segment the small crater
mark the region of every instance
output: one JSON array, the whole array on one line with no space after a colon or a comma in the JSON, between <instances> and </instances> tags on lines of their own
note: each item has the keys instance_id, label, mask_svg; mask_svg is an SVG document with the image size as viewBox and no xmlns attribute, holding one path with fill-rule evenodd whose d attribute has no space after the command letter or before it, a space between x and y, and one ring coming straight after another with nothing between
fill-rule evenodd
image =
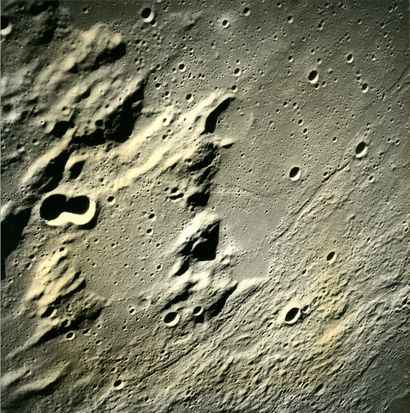
<instances>
[{"instance_id":1,"label":"small crater","mask_svg":"<svg viewBox=\"0 0 410 413\"><path fill-rule=\"evenodd\" d=\"M1 27L0 34L3 36L10 34L12 27L12 26L7 16L3 15L1 15Z\"/></svg>"},{"instance_id":2,"label":"small crater","mask_svg":"<svg viewBox=\"0 0 410 413\"><path fill-rule=\"evenodd\" d=\"M289 172L289 178L293 181L297 181L301 176L301 171L299 167L295 166L294 168L293 166Z\"/></svg>"},{"instance_id":3,"label":"small crater","mask_svg":"<svg viewBox=\"0 0 410 413\"><path fill-rule=\"evenodd\" d=\"M204 307L199 306L195 306L192 311L192 315L195 317L198 317L202 315L204 311L203 308Z\"/></svg>"},{"instance_id":4,"label":"small crater","mask_svg":"<svg viewBox=\"0 0 410 413\"><path fill-rule=\"evenodd\" d=\"M67 332L65 336L66 340L70 341L74 339L75 337L75 333L71 331L69 332Z\"/></svg>"},{"instance_id":5,"label":"small crater","mask_svg":"<svg viewBox=\"0 0 410 413\"><path fill-rule=\"evenodd\" d=\"M367 83L363 83L361 88L363 93L367 93L369 89L369 87Z\"/></svg>"},{"instance_id":6,"label":"small crater","mask_svg":"<svg viewBox=\"0 0 410 413\"><path fill-rule=\"evenodd\" d=\"M323 393L324 386L323 383L321 383L315 388L314 393L320 394L324 394Z\"/></svg>"},{"instance_id":7,"label":"small crater","mask_svg":"<svg viewBox=\"0 0 410 413\"><path fill-rule=\"evenodd\" d=\"M118 379L114 381L113 386L116 390L122 389L124 386L124 382L120 379Z\"/></svg>"},{"instance_id":8,"label":"small crater","mask_svg":"<svg viewBox=\"0 0 410 413\"><path fill-rule=\"evenodd\" d=\"M346 56L346 60L349 64L352 63L353 63L354 59L353 54L349 53L351 54L349 54Z\"/></svg>"},{"instance_id":9,"label":"small crater","mask_svg":"<svg viewBox=\"0 0 410 413\"><path fill-rule=\"evenodd\" d=\"M141 16L146 23L151 23L154 19L154 14L151 8L147 7L141 11Z\"/></svg>"},{"instance_id":10,"label":"small crater","mask_svg":"<svg viewBox=\"0 0 410 413\"><path fill-rule=\"evenodd\" d=\"M330 251L326 257L326 261L330 263L334 261L336 257L336 253L333 251L331 251L331 253Z\"/></svg>"},{"instance_id":11,"label":"small crater","mask_svg":"<svg viewBox=\"0 0 410 413\"><path fill-rule=\"evenodd\" d=\"M355 153L356 158L360 159L366 156L366 155L368 151L368 145L364 142L362 141L356 146Z\"/></svg>"},{"instance_id":12,"label":"small crater","mask_svg":"<svg viewBox=\"0 0 410 413\"><path fill-rule=\"evenodd\" d=\"M291 325L295 323L300 319L301 315L301 311L299 307L292 307L286 312L284 321L286 322L284 323Z\"/></svg>"},{"instance_id":13,"label":"small crater","mask_svg":"<svg viewBox=\"0 0 410 413\"><path fill-rule=\"evenodd\" d=\"M169 327L173 327L177 325L179 323L180 319L180 317L178 313L176 312L170 312L165 315L163 320L165 324Z\"/></svg>"},{"instance_id":14,"label":"small crater","mask_svg":"<svg viewBox=\"0 0 410 413\"><path fill-rule=\"evenodd\" d=\"M308 75L308 81L312 84L314 85L318 83L319 79L319 75L318 71L314 70L312 70Z\"/></svg>"},{"instance_id":15,"label":"small crater","mask_svg":"<svg viewBox=\"0 0 410 413\"><path fill-rule=\"evenodd\" d=\"M169 189L170 195L169 193L168 198L174 201L176 201L183 197L184 196L183 192L180 191L178 187L174 187Z\"/></svg>"}]
</instances>

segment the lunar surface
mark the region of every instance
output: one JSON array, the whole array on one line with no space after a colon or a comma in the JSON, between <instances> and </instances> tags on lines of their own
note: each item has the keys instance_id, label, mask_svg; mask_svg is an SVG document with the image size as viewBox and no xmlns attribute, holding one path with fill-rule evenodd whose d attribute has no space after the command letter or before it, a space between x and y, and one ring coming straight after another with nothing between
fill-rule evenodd
<instances>
[{"instance_id":1,"label":"lunar surface","mask_svg":"<svg viewBox=\"0 0 410 413\"><path fill-rule=\"evenodd\" d=\"M410 155L409 136L409 2L402 0L233 0L116 0L3 0L1 13L2 199L1 215L2 335L1 403L3 412L51 413L187 413L312 413L406 413L410 411L409 270Z\"/></svg>"}]
</instances>

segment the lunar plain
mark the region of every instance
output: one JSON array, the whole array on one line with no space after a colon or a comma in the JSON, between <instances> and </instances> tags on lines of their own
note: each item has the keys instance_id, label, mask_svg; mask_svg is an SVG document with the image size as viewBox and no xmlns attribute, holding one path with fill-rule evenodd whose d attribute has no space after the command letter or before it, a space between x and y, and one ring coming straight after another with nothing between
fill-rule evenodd
<instances>
[{"instance_id":1,"label":"lunar plain","mask_svg":"<svg viewBox=\"0 0 410 413\"><path fill-rule=\"evenodd\" d=\"M285 0L281 1L141 0L3 0L1 15L1 190L1 319L1 407L3 412L57 413L218 413L406 413L410 412L409 274L410 151L409 2L397 0Z\"/></svg>"}]
</instances>

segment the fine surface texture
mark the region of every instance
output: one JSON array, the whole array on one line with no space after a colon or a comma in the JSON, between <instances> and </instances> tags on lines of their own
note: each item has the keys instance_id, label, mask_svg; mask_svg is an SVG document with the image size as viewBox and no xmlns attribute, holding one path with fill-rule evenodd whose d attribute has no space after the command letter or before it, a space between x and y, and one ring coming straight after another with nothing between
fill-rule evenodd
<instances>
[{"instance_id":1,"label":"fine surface texture","mask_svg":"<svg viewBox=\"0 0 410 413\"><path fill-rule=\"evenodd\" d=\"M2 353L1 403L3 412L52 413L219 413L406 413L410 411L409 272L410 153L409 138L409 3L401 0L288 0L284 1L140 0L4 0L1 9L2 181L1 233Z\"/></svg>"}]
</instances>

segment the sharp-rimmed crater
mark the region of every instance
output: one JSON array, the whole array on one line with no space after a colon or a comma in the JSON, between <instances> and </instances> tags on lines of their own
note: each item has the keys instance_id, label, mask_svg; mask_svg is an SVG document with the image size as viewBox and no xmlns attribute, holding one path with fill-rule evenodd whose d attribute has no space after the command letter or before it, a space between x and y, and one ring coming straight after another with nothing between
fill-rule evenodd
<instances>
[{"instance_id":1,"label":"sharp-rimmed crater","mask_svg":"<svg viewBox=\"0 0 410 413\"><path fill-rule=\"evenodd\" d=\"M39 211L40 217L46 221L48 225L55 226L60 226L68 224L72 224L82 226L90 223L96 215L96 202L84 195L69 197L63 194L55 193L57 194L52 194L43 199Z\"/></svg>"}]
</instances>

